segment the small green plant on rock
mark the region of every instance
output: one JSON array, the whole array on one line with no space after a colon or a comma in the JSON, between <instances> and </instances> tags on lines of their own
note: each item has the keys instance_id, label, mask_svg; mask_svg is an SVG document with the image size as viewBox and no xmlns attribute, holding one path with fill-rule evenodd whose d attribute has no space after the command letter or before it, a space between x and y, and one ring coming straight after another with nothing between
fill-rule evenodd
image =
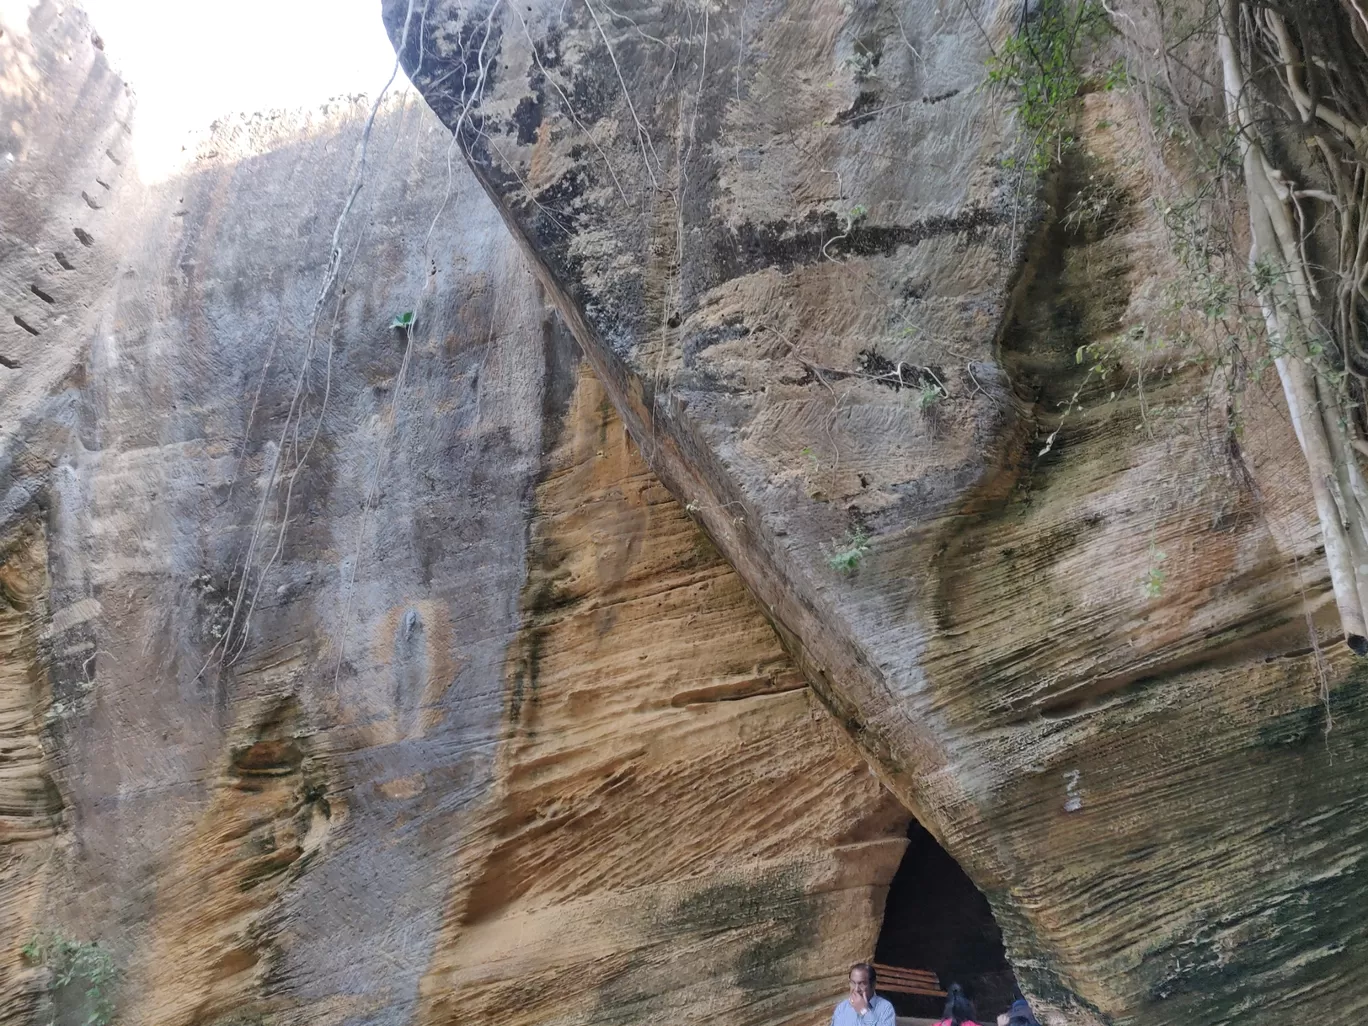
<instances>
[{"instance_id":1,"label":"small green plant on rock","mask_svg":"<svg viewBox=\"0 0 1368 1026\"><path fill-rule=\"evenodd\" d=\"M917 405L919 409L925 411L937 405L945 396L943 389L932 381L926 380L919 387L917 393Z\"/></svg>"},{"instance_id":2,"label":"small green plant on rock","mask_svg":"<svg viewBox=\"0 0 1368 1026\"><path fill-rule=\"evenodd\" d=\"M878 59L875 54L857 43L860 49L845 58L842 62L842 66L851 69L854 77L857 82L877 76Z\"/></svg>"},{"instance_id":3,"label":"small green plant on rock","mask_svg":"<svg viewBox=\"0 0 1368 1026\"><path fill-rule=\"evenodd\" d=\"M1161 597L1166 575L1161 565L1167 557L1165 553L1159 550L1156 545L1152 542L1149 548L1149 564L1143 582L1145 596L1150 599L1155 599Z\"/></svg>"},{"instance_id":4,"label":"small green plant on rock","mask_svg":"<svg viewBox=\"0 0 1368 1026\"><path fill-rule=\"evenodd\" d=\"M844 573L853 573L869 550L869 535L863 528L857 527L849 530L841 543L835 543L827 558L827 563L831 568Z\"/></svg>"}]
</instances>

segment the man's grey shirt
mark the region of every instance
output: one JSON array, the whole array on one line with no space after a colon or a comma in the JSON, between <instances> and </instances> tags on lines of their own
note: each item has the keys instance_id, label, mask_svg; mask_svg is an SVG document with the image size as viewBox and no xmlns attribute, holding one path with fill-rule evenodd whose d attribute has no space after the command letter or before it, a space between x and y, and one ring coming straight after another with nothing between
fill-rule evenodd
<instances>
[{"instance_id":1,"label":"man's grey shirt","mask_svg":"<svg viewBox=\"0 0 1368 1026\"><path fill-rule=\"evenodd\" d=\"M834 1011L830 1026L896 1026L894 1006L887 1000L875 994L870 1001L870 1008L862 1015L857 1013L848 999L841 1002Z\"/></svg>"}]
</instances>

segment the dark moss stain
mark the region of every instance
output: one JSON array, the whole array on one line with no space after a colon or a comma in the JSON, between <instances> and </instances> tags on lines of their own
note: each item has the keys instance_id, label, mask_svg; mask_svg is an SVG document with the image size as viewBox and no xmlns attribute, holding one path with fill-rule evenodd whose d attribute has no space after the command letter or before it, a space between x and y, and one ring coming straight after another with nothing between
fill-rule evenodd
<instances>
[{"instance_id":1,"label":"dark moss stain","mask_svg":"<svg viewBox=\"0 0 1368 1026\"><path fill-rule=\"evenodd\" d=\"M604 74L601 69L613 67L613 55L602 45L587 52L580 60L578 66L586 70L573 75L569 92L570 106L583 124L591 126L612 112L621 88L612 73Z\"/></svg>"},{"instance_id":2,"label":"dark moss stain","mask_svg":"<svg viewBox=\"0 0 1368 1026\"><path fill-rule=\"evenodd\" d=\"M913 246L932 238L961 234L967 243L980 243L990 229L1010 223L1010 213L1006 210L974 206L954 215L936 215L910 225L878 225L862 223L847 227L844 220L831 211L813 212L799 222L774 221L757 225L747 222L718 244L714 259L723 279L742 276L771 266L785 272L829 257L856 256L888 256L905 246Z\"/></svg>"},{"instance_id":3,"label":"dark moss stain","mask_svg":"<svg viewBox=\"0 0 1368 1026\"><path fill-rule=\"evenodd\" d=\"M543 103L540 95L524 96L517 105L514 111L510 128L516 129L518 144L529 145L535 142L537 130L543 120Z\"/></svg>"},{"instance_id":4,"label":"dark moss stain","mask_svg":"<svg viewBox=\"0 0 1368 1026\"><path fill-rule=\"evenodd\" d=\"M1352 669L1342 683L1330 690L1327 701L1311 704L1279 716L1259 728L1254 739L1254 748L1275 750L1301 747L1313 740L1325 741L1327 737L1327 720L1336 727L1352 731L1362 725L1365 702L1365 695L1368 691L1368 664L1361 664Z\"/></svg>"},{"instance_id":5,"label":"dark moss stain","mask_svg":"<svg viewBox=\"0 0 1368 1026\"><path fill-rule=\"evenodd\" d=\"M573 166L563 175L537 193L536 198L539 203L565 211L569 210L573 205L593 183L586 168L582 166Z\"/></svg>"},{"instance_id":6,"label":"dark moss stain","mask_svg":"<svg viewBox=\"0 0 1368 1026\"><path fill-rule=\"evenodd\" d=\"M1011 566L999 586L1008 601L1030 595L1035 602L1045 602L1051 616L1068 613L1069 595L1041 592L1031 568L1051 565L1076 546L1080 535L1098 524L1081 519L1050 526L1033 526L1028 520L1039 492L1070 486L1063 474L1081 466L1080 460L1101 467L1116 459L1115 446L1103 441L1125 436L1116 418L1140 415L1136 412L1113 412L1104 417L1085 417L1077 409L1092 407L1120 384L1090 370L1091 361L1079 359L1078 348L1116 331L1130 299L1128 250L1108 238L1100 250L1091 246L1125 223L1121 215L1090 223L1084 230L1065 226L1063 214L1087 192L1092 165L1069 159L1048 191L1055 214L1034 224L1022 271L1005 315L998 352L1021 407L1034 410L1035 422L1014 433L1012 448L1002 454L1002 472L990 482L995 490L1012 481L1007 499L971 497L964 505L969 514L946 524L951 532L932 606L938 627L947 632L960 626L958 587L968 569L977 566L984 551L997 550ZM974 690L993 695L997 681L1016 672L1011 664L986 665Z\"/></svg>"},{"instance_id":7,"label":"dark moss stain","mask_svg":"<svg viewBox=\"0 0 1368 1026\"><path fill-rule=\"evenodd\" d=\"M868 347L857 354L857 366L863 374L873 377L876 383L900 392L903 387L918 388L925 386L937 386L937 382L944 382L946 377L944 369L939 366L914 366L907 363L896 364L876 350Z\"/></svg>"},{"instance_id":8,"label":"dark moss stain","mask_svg":"<svg viewBox=\"0 0 1368 1026\"><path fill-rule=\"evenodd\" d=\"M559 29L553 28L548 30L544 38L535 44L536 63L540 68L553 69L561 65L562 33Z\"/></svg>"},{"instance_id":9,"label":"dark moss stain","mask_svg":"<svg viewBox=\"0 0 1368 1026\"><path fill-rule=\"evenodd\" d=\"M1249 750L1231 752L1230 761L1243 774L1262 764L1262 776L1273 775L1288 798L1281 815L1261 823L1260 832L1276 841L1261 881L1233 913L1204 921L1180 938L1164 938L1145 949L1143 960L1149 1001L1163 1008L1165 1022L1194 1021L1229 1026L1247 1021L1246 980L1260 980L1263 994L1274 995L1264 1009L1274 1018L1296 1017L1299 996L1330 981L1358 979L1368 952L1368 923L1361 911L1368 906L1368 860L1356 856L1368 847L1368 821L1360 811L1368 804L1364 725L1368 696L1368 666L1357 660L1329 693L1327 703L1315 702L1269 721L1253 733ZM1315 679L1313 659L1303 656L1294 671L1298 680Z\"/></svg>"},{"instance_id":10,"label":"dark moss stain","mask_svg":"<svg viewBox=\"0 0 1368 1026\"><path fill-rule=\"evenodd\" d=\"M509 709L509 721L515 728L522 727L529 736L535 732L530 722L525 722L525 711L540 704L540 686L541 666L547 629L542 627L532 627L525 632L520 645L520 650L512 684Z\"/></svg>"},{"instance_id":11,"label":"dark moss stain","mask_svg":"<svg viewBox=\"0 0 1368 1026\"><path fill-rule=\"evenodd\" d=\"M447 127L461 125L461 140L468 152L483 151L486 145L482 137L488 126L477 104L480 97L493 95L501 63L502 29L488 2L469 8L462 8L456 18L429 17L419 10L410 18L407 4L385 4L382 20L407 76Z\"/></svg>"},{"instance_id":12,"label":"dark moss stain","mask_svg":"<svg viewBox=\"0 0 1368 1026\"><path fill-rule=\"evenodd\" d=\"M900 299L906 302L915 303L923 301L930 287L929 282L925 279L908 279L904 284L899 293Z\"/></svg>"},{"instance_id":13,"label":"dark moss stain","mask_svg":"<svg viewBox=\"0 0 1368 1026\"><path fill-rule=\"evenodd\" d=\"M543 437L558 440L577 384L582 354L569 329L557 313L549 312L544 317L541 324L544 365L544 381L542 397ZM536 482L528 483L531 490L543 479L548 468L544 467ZM534 500L530 492L526 499L529 504Z\"/></svg>"},{"instance_id":14,"label":"dark moss stain","mask_svg":"<svg viewBox=\"0 0 1368 1026\"><path fill-rule=\"evenodd\" d=\"M839 113L836 118L836 124L858 128L872 121L876 112L881 105L881 98L875 91L863 90L857 96L850 108Z\"/></svg>"},{"instance_id":15,"label":"dark moss stain","mask_svg":"<svg viewBox=\"0 0 1368 1026\"><path fill-rule=\"evenodd\" d=\"M709 567L722 565L723 557L709 538L702 530L698 530L695 535L694 542L690 552L681 564L681 568L687 570L697 570Z\"/></svg>"},{"instance_id":16,"label":"dark moss stain","mask_svg":"<svg viewBox=\"0 0 1368 1026\"><path fill-rule=\"evenodd\" d=\"M621 968L608 974L597 989L596 1008L590 1022L607 1026L627 1026L634 1023L649 1023L670 1007L667 993L649 986L653 977L651 969L640 955L632 954Z\"/></svg>"},{"instance_id":17,"label":"dark moss stain","mask_svg":"<svg viewBox=\"0 0 1368 1026\"><path fill-rule=\"evenodd\" d=\"M673 904L648 910L650 941L677 945L690 934L703 939L717 954L716 975L732 985L751 992L773 990L796 983L796 956L809 949L818 937L819 913L817 898L806 890L800 867L789 867L751 879L720 881L707 886ZM670 991L693 981L672 981L667 967L648 966L639 956L635 956L599 986L595 1021L620 1024L651 1021L652 1016L670 1007Z\"/></svg>"},{"instance_id":18,"label":"dark moss stain","mask_svg":"<svg viewBox=\"0 0 1368 1026\"><path fill-rule=\"evenodd\" d=\"M750 328L737 321L714 326L688 334L683 341L683 363L686 368L694 366L698 355L707 349L717 344L746 337L751 333Z\"/></svg>"}]
</instances>

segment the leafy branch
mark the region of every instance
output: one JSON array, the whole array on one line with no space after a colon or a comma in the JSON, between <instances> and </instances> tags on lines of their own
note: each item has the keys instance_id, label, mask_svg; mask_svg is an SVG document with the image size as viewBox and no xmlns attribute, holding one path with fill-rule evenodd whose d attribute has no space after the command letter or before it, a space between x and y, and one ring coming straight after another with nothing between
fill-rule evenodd
<instances>
[{"instance_id":1,"label":"leafy branch","mask_svg":"<svg viewBox=\"0 0 1368 1026\"><path fill-rule=\"evenodd\" d=\"M1028 144L1025 158L1009 158L1004 164L1038 176L1049 170L1076 141L1073 131L1074 104L1084 85L1082 53L1086 46L1101 39L1111 28L1106 6L1098 0L1043 0L1035 14L1025 21L1019 31L1008 38L988 61L988 84L1011 92L1019 129ZM1114 66L1106 81L1108 89L1121 81L1119 68Z\"/></svg>"}]
</instances>

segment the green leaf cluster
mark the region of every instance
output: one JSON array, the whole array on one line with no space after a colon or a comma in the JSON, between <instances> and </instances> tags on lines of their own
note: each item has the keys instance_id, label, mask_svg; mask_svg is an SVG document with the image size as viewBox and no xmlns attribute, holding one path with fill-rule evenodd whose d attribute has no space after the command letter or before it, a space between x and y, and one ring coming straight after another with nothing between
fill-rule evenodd
<instances>
[{"instance_id":1,"label":"green leaf cluster","mask_svg":"<svg viewBox=\"0 0 1368 1026\"><path fill-rule=\"evenodd\" d=\"M1007 160L1007 167L1021 167L1034 175L1043 174L1075 140L1072 129L1074 103L1083 87L1082 52L1086 44L1094 42L1111 30L1106 8L1097 0L1043 0L1036 12L1002 44L988 63L988 83L1012 91L1020 130L1029 142L1025 158ZM1124 68L1115 64L1105 76L1104 85L1109 89L1125 82Z\"/></svg>"},{"instance_id":2,"label":"green leaf cluster","mask_svg":"<svg viewBox=\"0 0 1368 1026\"><path fill-rule=\"evenodd\" d=\"M869 549L869 535L860 527L848 531L842 542L834 546L827 559L827 563L831 568L844 573L854 572Z\"/></svg>"},{"instance_id":3,"label":"green leaf cluster","mask_svg":"<svg viewBox=\"0 0 1368 1026\"><path fill-rule=\"evenodd\" d=\"M82 942L64 938L46 939L34 937L20 949L25 960L51 968L53 989L59 991L72 988L79 994L86 1017L83 1026L109 1026L114 1012L112 989L118 975L111 953L95 941Z\"/></svg>"}]
</instances>

